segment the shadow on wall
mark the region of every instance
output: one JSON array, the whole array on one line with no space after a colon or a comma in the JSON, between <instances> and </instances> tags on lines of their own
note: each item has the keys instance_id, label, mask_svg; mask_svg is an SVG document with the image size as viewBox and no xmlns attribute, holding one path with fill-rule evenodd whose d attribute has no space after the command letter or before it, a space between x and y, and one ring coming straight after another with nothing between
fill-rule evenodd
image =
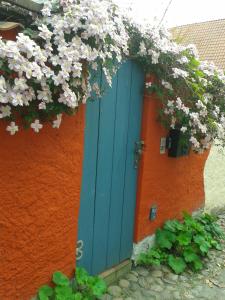
<instances>
[{"instance_id":1,"label":"shadow on wall","mask_svg":"<svg viewBox=\"0 0 225 300\"><path fill-rule=\"evenodd\" d=\"M225 209L225 151L220 148L214 145L211 149L210 154L206 162L204 173L205 195L205 209L208 211L216 212L222 209Z\"/></svg>"}]
</instances>

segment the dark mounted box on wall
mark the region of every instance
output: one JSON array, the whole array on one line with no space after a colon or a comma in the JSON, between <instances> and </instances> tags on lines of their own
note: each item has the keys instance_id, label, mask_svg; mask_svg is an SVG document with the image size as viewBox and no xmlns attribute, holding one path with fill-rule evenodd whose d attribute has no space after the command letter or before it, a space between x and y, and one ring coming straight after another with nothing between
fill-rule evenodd
<instances>
[{"instance_id":1,"label":"dark mounted box on wall","mask_svg":"<svg viewBox=\"0 0 225 300\"><path fill-rule=\"evenodd\" d=\"M179 157L184 156L189 154L190 150L190 143L187 137L178 129L171 129L168 136L167 140L168 156L171 157Z\"/></svg>"}]
</instances>

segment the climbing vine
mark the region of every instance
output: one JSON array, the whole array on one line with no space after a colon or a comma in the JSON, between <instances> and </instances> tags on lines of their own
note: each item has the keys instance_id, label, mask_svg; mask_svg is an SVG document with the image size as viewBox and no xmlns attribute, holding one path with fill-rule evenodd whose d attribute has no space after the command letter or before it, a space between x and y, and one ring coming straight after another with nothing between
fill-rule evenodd
<instances>
[{"instance_id":1,"label":"climbing vine","mask_svg":"<svg viewBox=\"0 0 225 300\"><path fill-rule=\"evenodd\" d=\"M31 25L18 35L16 41L10 41L0 40L0 117L8 122L6 130L13 135L23 126L32 128L35 132L39 132L46 121L52 123L53 128L59 128L64 114L74 114L78 108L80 103L84 103L93 95L101 95L101 90L97 82L93 80L101 69L107 83L111 85L112 77L118 68L123 59L130 58L142 65L146 73L150 75L152 79L146 82L146 92L157 94L161 104L159 114L161 123L167 128L176 128L182 131L196 151L201 151L210 147L211 143L216 139L225 145L225 80L224 73L215 67L212 63L200 62L198 56L196 48L192 45L184 46L175 43L165 29L152 26L140 26L128 18L112 0L52 0L46 2L40 14Z\"/></svg>"}]
</instances>

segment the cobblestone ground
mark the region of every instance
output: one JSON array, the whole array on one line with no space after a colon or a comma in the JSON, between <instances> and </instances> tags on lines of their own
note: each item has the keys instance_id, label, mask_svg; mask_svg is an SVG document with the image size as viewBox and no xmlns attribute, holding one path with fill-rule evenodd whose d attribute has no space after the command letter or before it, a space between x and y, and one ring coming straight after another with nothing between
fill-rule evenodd
<instances>
[{"instance_id":1,"label":"cobblestone ground","mask_svg":"<svg viewBox=\"0 0 225 300\"><path fill-rule=\"evenodd\" d=\"M179 276L174 274L166 266L148 268L138 267L135 268L115 285L109 287L108 292L103 298L105 300L120 300L124 299L129 300L141 299L156 300L181 300L185 299L220 300L225 300L225 243L223 243L223 251L211 251L206 259L206 267L200 273L195 273L188 271ZM225 214L219 216L220 218L219 222L223 227L225 232Z\"/></svg>"}]
</instances>

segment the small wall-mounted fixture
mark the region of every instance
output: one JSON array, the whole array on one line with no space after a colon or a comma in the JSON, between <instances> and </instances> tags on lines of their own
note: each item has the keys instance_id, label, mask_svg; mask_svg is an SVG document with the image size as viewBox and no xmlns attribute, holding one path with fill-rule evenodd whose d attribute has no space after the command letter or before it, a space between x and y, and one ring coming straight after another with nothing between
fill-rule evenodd
<instances>
[{"instance_id":1,"label":"small wall-mounted fixture","mask_svg":"<svg viewBox=\"0 0 225 300\"><path fill-rule=\"evenodd\" d=\"M152 221L156 219L157 213L157 207L158 206L154 205L150 208L149 219L150 220Z\"/></svg>"},{"instance_id":2,"label":"small wall-mounted fixture","mask_svg":"<svg viewBox=\"0 0 225 300\"><path fill-rule=\"evenodd\" d=\"M171 129L168 136L167 140L168 156L171 157L179 157L184 156L189 154L190 150L190 143L187 137L178 129Z\"/></svg>"},{"instance_id":3,"label":"small wall-mounted fixture","mask_svg":"<svg viewBox=\"0 0 225 300\"><path fill-rule=\"evenodd\" d=\"M167 143L167 138L166 137L162 137L160 140L160 154L165 154L166 153Z\"/></svg>"}]
</instances>

